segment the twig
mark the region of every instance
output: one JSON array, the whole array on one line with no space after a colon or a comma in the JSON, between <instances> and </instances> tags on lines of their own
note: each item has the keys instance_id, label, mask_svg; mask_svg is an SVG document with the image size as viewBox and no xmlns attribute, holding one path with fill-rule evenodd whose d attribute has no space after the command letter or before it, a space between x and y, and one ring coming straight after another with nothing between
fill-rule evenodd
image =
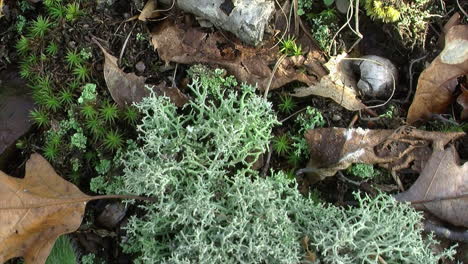
<instances>
[{"instance_id":1,"label":"twig","mask_svg":"<svg viewBox=\"0 0 468 264\"><path fill-rule=\"evenodd\" d=\"M410 98L413 91L413 74L412 70L413 64L418 62L426 58L428 56L426 55L422 56L422 57L412 60L409 67L409 90L405 99L404 102L405 103L409 102L409 98Z\"/></svg>"},{"instance_id":2,"label":"twig","mask_svg":"<svg viewBox=\"0 0 468 264\"><path fill-rule=\"evenodd\" d=\"M461 12L464 14L465 18L468 18L468 15L464 9L463 9L458 0L456 0L458 6Z\"/></svg>"},{"instance_id":3,"label":"twig","mask_svg":"<svg viewBox=\"0 0 468 264\"><path fill-rule=\"evenodd\" d=\"M176 87L175 80L178 67L178 63L177 62L175 67L173 76L172 81L172 86L173 88Z\"/></svg>"},{"instance_id":4,"label":"twig","mask_svg":"<svg viewBox=\"0 0 468 264\"><path fill-rule=\"evenodd\" d=\"M283 54L278 60L275 65L273 69L270 77L266 88L264 94L264 98L267 99L267 97L272 81L277 70L282 61L286 58L287 55L285 54Z\"/></svg>"},{"instance_id":5,"label":"twig","mask_svg":"<svg viewBox=\"0 0 468 264\"><path fill-rule=\"evenodd\" d=\"M379 255L378 254L378 259L379 263L383 264L387 264L387 262Z\"/></svg>"},{"instance_id":6,"label":"twig","mask_svg":"<svg viewBox=\"0 0 468 264\"><path fill-rule=\"evenodd\" d=\"M455 241L458 241L467 243L468 241L468 230L462 231L458 231L452 230L443 226L439 225L436 224L431 221L428 220L424 222L424 230L427 232L432 232L439 236Z\"/></svg>"},{"instance_id":7,"label":"twig","mask_svg":"<svg viewBox=\"0 0 468 264\"><path fill-rule=\"evenodd\" d=\"M354 181L350 179L345 176L344 175L341 171L338 171L337 173L339 177L339 179L345 182L347 182L354 185L359 187L361 184L361 182Z\"/></svg>"},{"instance_id":8,"label":"twig","mask_svg":"<svg viewBox=\"0 0 468 264\"><path fill-rule=\"evenodd\" d=\"M401 192L405 191L402 183L399 177L396 173L395 171L391 171L391 174L393 178L397 184L398 187Z\"/></svg>"},{"instance_id":9,"label":"twig","mask_svg":"<svg viewBox=\"0 0 468 264\"><path fill-rule=\"evenodd\" d=\"M348 126L348 128L352 128L356 122L358 120L359 116L358 114L355 114L352 119Z\"/></svg>"},{"instance_id":10,"label":"twig","mask_svg":"<svg viewBox=\"0 0 468 264\"><path fill-rule=\"evenodd\" d=\"M298 114L306 110L308 108L306 107L302 109L295 112L282 120L278 121L281 123L282 123L288 120Z\"/></svg>"},{"instance_id":11,"label":"twig","mask_svg":"<svg viewBox=\"0 0 468 264\"><path fill-rule=\"evenodd\" d=\"M281 11L285 18L286 22L286 27L280 39L270 48L268 49L270 50L274 48L282 41L289 30L290 25L290 21L288 17L283 9L283 8L278 1L279 0L275 0L276 3L279 7Z\"/></svg>"},{"instance_id":12,"label":"twig","mask_svg":"<svg viewBox=\"0 0 468 264\"><path fill-rule=\"evenodd\" d=\"M294 15L294 32L297 37L299 34L299 23L298 6L298 0L291 0L293 1Z\"/></svg>"},{"instance_id":13,"label":"twig","mask_svg":"<svg viewBox=\"0 0 468 264\"><path fill-rule=\"evenodd\" d=\"M125 50L128 43L128 41L137 23L135 22L124 43L120 53L118 62L119 66L121 64L121 60L123 56Z\"/></svg>"},{"instance_id":14,"label":"twig","mask_svg":"<svg viewBox=\"0 0 468 264\"><path fill-rule=\"evenodd\" d=\"M273 150L272 145L271 143L269 146L269 150L267 156L267 161L266 159L265 164L262 170L261 175L261 176L265 176L269 168L270 163Z\"/></svg>"}]
</instances>

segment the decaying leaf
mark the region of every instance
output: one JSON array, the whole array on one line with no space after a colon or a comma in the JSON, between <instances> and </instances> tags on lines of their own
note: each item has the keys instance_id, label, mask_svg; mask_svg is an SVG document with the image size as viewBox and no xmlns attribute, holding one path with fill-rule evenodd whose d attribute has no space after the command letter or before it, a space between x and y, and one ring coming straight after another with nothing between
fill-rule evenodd
<instances>
[{"instance_id":1,"label":"decaying leaf","mask_svg":"<svg viewBox=\"0 0 468 264\"><path fill-rule=\"evenodd\" d=\"M117 63L117 58L107 52L100 43L95 40L94 41L101 49L105 57L104 70L104 78L110 93L115 102L120 106L130 105L134 102L140 102L142 98L148 96L151 91L145 87L146 77L137 76L135 73L126 73L120 69ZM165 82L156 86L152 86L156 94L161 95L163 94L170 97L171 101L178 106L185 104L189 99L175 87L166 87Z\"/></svg>"},{"instance_id":2,"label":"decaying leaf","mask_svg":"<svg viewBox=\"0 0 468 264\"><path fill-rule=\"evenodd\" d=\"M235 40L230 40L220 32L208 33L196 28L187 28L187 26L176 24L168 19L155 27L152 31L152 42L161 59L167 62L175 62L184 64L205 63L218 65L226 69L240 81L258 85L259 89L263 90L267 87L273 71L272 70L281 55L277 46L274 48L256 48L244 46ZM317 65L315 56L320 56L319 52L310 51L304 56L286 57L280 64L271 83L270 90L278 88L293 81L300 81L310 86L316 83L323 75L324 70L319 71L316 69Z\"/></svg>"},{"instance_id":3,"label":"decaying leaf","mask_svg":"<svg viewBox=\"0 0 468 264\"><path fill-rule=\"evenodd\" d=\"M26 170L24 179L11 177L0 171L0 263L15 257L24 257L25 264L40 264L45 262L55 241L60 235L77 230L80 225L85 209L86 202L90 197L82 193L77 187L61 178L54 170L48 162L38 154L33 154L26 164Z\"/></svg>"},{"instance_id":4,"label":"decaying leaf","mask_svg":"<svg viewBox=\"0 0 468 264\"><path fill-rule=\"evenodd\" d=\"M4 16L3 11L4 4L3 0L0 0L0 18L2 18Z\"/></svg>"},{"instance_id":5,"label":"decaying leaf","mask_svg":"<svg viewBox=\"0 0 468 264\"><path fill-rule=\"evenodd\" d=\"M451 146L444 150L439 150L433 153L419 177L408 191L396 195L396 199L402 201L414 201L429 200L448 197L453 197L468 193L468 161L459 166L459 157L455 147ZM436 201L420 204L415 204L415 208L427 210L440 218L458 226L468 227L468 199L464 198Z\"/></svg>"},{"instance_id":6,"label":"decaying leaf","mask_svg":"<svg viewBox=\"0 0 468 264\"><path fill-rule=\"evenodd\" d=\"M352 74L352 70L347 66L350 64L342 63L343 58L345 58L347 54L343 54L331 58L324 66L329 70L329 74L321 78L320 82L308 87L297 88L291 95L297 97L303 97L311 95L315 95L323 97L330 98L345 108L351 111L355 111L363 109L366 107L357 97L355 87L357 82Z\"/></svg>"},{"instance_id":7,"label":"decaying leaf","mask_svg":"<svg viewBox=\"0 0 468 264\"><path fill-rule=\"evenodd\" d=\"M463 109L460 116L461 120L467 120L468 118L468 89L462 86L461 85L461 89L462 93L458 96L457 101L457 103L461 105L463 108Z\"/></svg>"},{"instance_id":8,"label":"decaying leaf","mask_svg":"<svg viewBox=\"0 0 468 264\"><path fill-rule=\"evenodd\" d=\"M138 17L138 19L142 21L146 21L148 19L154 18L159 16L159 12L153 12L156 10L157 6L157 2L154 0L148 0L143 9Z\"/></svg>"},{"instance_id":9,"label":"decaying leaf","mask_svg":"<svg viewBox=\"0 0 468 264\"><path fill-rule=\"evenodd\" d=\"M433 114L444 113L448 107L455 99L453 94L457 84L457 77L464 75L468 73L468 25L456 25L449 29L445 37L445 46L443 51L434 60L429 67L422 72L419 78L416 93L413 101L409 109L407 119L408 123L412 124L418 121L427 119Z\"/></svg>"},{"instance_id":10,"label":"decaying leaf","mask_svg":"<svg viewBox=\"0 0 468 264\"><path fill-rule=\"evenodd\" d=\"M311 157L307 167L314 172L310 174L311 182L319 181L326 177L335 175L337 171L345 169L354 163L358 163L377 164L384 168L395 171L411 167L415 171L421 171L433 151L442 149L448 143L464 135L464 133L460 132L445 133L441 132L431 132L419 130L409 127L402 127L395 130L382 130L331 128L321 128L308 131L305 136L308 143Z\"/></svg>"}]
</instances>

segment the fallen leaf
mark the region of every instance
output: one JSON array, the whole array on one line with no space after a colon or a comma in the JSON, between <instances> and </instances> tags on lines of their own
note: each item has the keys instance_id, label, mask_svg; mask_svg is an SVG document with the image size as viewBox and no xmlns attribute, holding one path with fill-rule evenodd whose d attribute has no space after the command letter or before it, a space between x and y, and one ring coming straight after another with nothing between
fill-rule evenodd
<instances>
[{"instance_id":1,"label":"fallen leaf","mask_svg":"<svg viewBox=\"0 0 468 264\"><path fill-rule=\"evenodd\" d=\"M234 75L241 82L245 82L251 84L257 84L260 90L264 90L268 86L270 78L272 74L272 70L281 55L277 46L273 48L266 47L262 48L255 48L242 45L238 40L230 40L219 32L207 33L197 28L188 28L182 24L176 24L168 19L152 29L152 42L161 59L167 62L175 62L184 64L205 63L218 65L226 69L229 73ZM320 60L314 57L318 52L309 51L305 56L289 57L285 58L279 65L270 86L270 90L276 89L294 81L299 81L309 85L315 84L323 75L324 71L320 72L311 66L318 67L312 62Z\"/></svg>"},{"instance_id":2,"label":"fallen leaf","mask_svg":"<svg viewBox=\"0 0 468 264\"><path fill-rule=\"evenodd\" d=\"M302 97L313 95L329 98L331 99L345 108L351 111L355 111L363 109L366 107L357 97L357 95L355 87L357 87L357 82L352 74L352 70L348 66L349 64L343 62L343 58L345 58L347 54L343 54L331 58L324 66L329 70L329 74L321 78L320 82L308 87L295 88L291 96Z\"/></svg>"},{"instance_id":3,"label":"fallen leaf","mask_svg":"<svg viewBox=\"0 0 468 264\"><path fill-rule=\"evenodd\" d=\"M407 120L410 125L418 121L427 119L433 114L437 114L444 113L448 107L455 99L453 94L457 84L456 78L468 73L468 25L455 25L449 29L445 37L445 46L442 52L433 61L429 67L422 72L418 80L418 84L415 96L408 113Z\"/></svg>"},{"instance_id":4,"label":"fallen leaf","mask_svg":"<svg viewBox=\"0 0 468 264\"><path fill-rule=\"evenodd\" d=\"M395 130L373 130L357 128L358 129L332 128L321 128L307 131L305 137L309 147L310 155L310 160L306 168L313 172L309 176L311 183L321 180L327 177L335 175L337 171L346 169L353 163L377 164L384 168L395 171L411 167L415 171L421 171L433 151L442 149L445 145L454 140L463 136L464 132L431 132L419 130L409 127L402 127Z\"/></svg>"},{"instance_id":5,"label":"fallen leaf","mask_svg":"<svg viewBox=\"0 0 468 264\"><path fill-rule=\"evenodd\" d=\"M4 4L3 0L0 0L0 17L1 19L4 15L3 14L3 10Z\"/></svg>"},{"instance_id":6,"label":"fallen leaf","mask_svg":"<svg viewBox=\"0 0 468 264\"><path fill-rule=\"evenodd\" d=\"M26 133L30 128L32 124L30 121L29 113L34 107L34 103L29 95L30 91L27 87L26 82L20 79L15 72L4 71L0 73L0 80L2 80L0 84L0 167L3 162L2 153L20 137Z\"/></svg>"},{"instance_id":7,"label":"fallen leaf","mask_svg":"<svg viewBox=\"0 0 468 264\"><path fill-rule=\"evenodd\" d=\"M463 108L462 112L461 113L461 120L467 120L468 118L468 89L463 86L461 86L461 89L462 93L458 96L457 101L457 103L461 105Z\"/></svg>"},{"instance_id":8,"label":"fallen leaf","mask_svg":"<svg viewBox=\"0 0 468 264\"><path fill-rule=\"evenodd\" d=\"M149 96L150 92L150 89L146 87L145 81L147 81L145 77L138 76L134 73L126 73L120 69L117 63L117 58L106 51L99 42L94 39L93 40L101 49L105 57L104 70L104 77L109 91L114 101L120 106L131 105L129 104L140 102L145 97ZM181 106L189 100L180 90L175 87L166 87L165 82L164 82L156 86L148 85L158 95L167 95L176 106Z\"/></svg>"},{"instance_id":9,"label":"fallen leaf","mask_svg":"<svg viewBox=\"0 0 468 264\"><path fill-rule=\"evenodd\" d=\"M157 2L154 0L148 0L143 9L138 17L138 19L142 21L146 21L148 19L154 18L159 16L159 12L153 12L156 10L157 6Z\"/></svg>"},{"instance_id":10,"label":"fallen leaf","mask_svg":"<svg viewBox=\"0 0 468 264\"><path fill-rule=\"evenodd\" d=\"M40 264L45 262L58 236L77 230L82 220L86 203L91 197L84 194L75 186L61 178L54 170L48 162L38 154L33 154L26 164L26 170L24 179L11 177L0 171L0 264L15 257L23 257L26 264L31 263Z\"/></svg>"},{"instance_id":11,"label":"fallen leaf","mask_svg":"<svg viewBox=\"0 0 468 264\"><path fill-rule=\"evenodd\" d=\"M468 161L459 166L459 157L454 146L451 146L444 150L439 150L433 153L424 169L414 184L406 191L395 196L398 201L414 201L429 200L462 195L468 193ZM459 226L468 227L468 199L459 198L447 200L435 201L415 205L416 208L427 210L442 219L454 225Z\"/></svg>"}]
</instances>

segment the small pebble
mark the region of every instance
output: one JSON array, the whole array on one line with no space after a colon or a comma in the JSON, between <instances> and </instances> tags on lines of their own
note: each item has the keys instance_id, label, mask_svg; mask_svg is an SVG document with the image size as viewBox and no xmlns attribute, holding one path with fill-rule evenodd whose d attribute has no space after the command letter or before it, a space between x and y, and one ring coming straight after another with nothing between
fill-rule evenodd
<instances>
[{"instance_id":1,"label":"small pebble","mask_svg":"<svg viewBox=\"0 0 468 264\"><path fill-rule=\"evenodd\" d=\"M332 120L335 121L339 121L343 118L339 115L335 114L332 116Z\"/></svg>"},{"instance_id":2,"label":"small pebble","mask_svg":"<svg viewBox=\"0 0 468 264\"><path fill-rule=\"evenodd\" d=\"M68 45L67 43L68 47L69 47L73 49L77 48L76 47L76 42L74 41L70 41L69 43L68 41Z\"/></svg>"},{"instance_id":3,"label":"small pebble","mask_svg":"<svg viewBox=\"0 0 468 264\"><path fill-rule=\"evenodd\" d=\"M138 72L143 73L145 71L146 67L143 61L140 61L136 63L135 67Z\"/></svg>"},{"instance_id":4,"label":"small pebble","mask_svg":"<svg viewBox=\"0 0 468 264\"><path fill-rule=\"evenodd\" d=\"M98 216L97 220L99 224L106 228L111 229L112 229L117 226L120 221L125 217L127 210L126 206L124 204L117 202L118 203L113 203L106 205L106 206L102 213Z\"/></svg>"}]
</instances>

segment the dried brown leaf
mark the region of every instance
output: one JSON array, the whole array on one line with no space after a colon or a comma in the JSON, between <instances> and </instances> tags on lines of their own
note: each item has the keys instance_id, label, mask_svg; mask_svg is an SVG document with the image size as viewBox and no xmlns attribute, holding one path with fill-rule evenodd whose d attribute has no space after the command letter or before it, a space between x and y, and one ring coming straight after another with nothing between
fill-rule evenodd
<instances>
[{"instance_id":1,"label":"dried brown leaf","mask_svg":"<svg viewBox=\"0 0 468 264\"><path fill-rule=\"evenodd\" d=\"M26 264L40 264L45 262L56 239L61 235L77 230L80 225L85 209L86 202L90 197L82 193L76 186L64 180L58 175L47 161L38 154L33 154L26 164L26 174L24 179L11 177L0 171L0 263L15 257L23 257Z\"/></svg>"},{"instance_id":2,"label":"dried brown leaf","mask_svg":"<svg viewBox=\"0 0 468 264\"><path fill-rule=\"evenodd\" d=\"M95 40L94 41L101 49L105 57L104 70L104 78L110 93L115 102L120 106L130 105L130 104L139 102L150 94L150 90L145 87L146 77L137 76L135 73L126 73L119 68L117 62L117 58L108 53L102 46L100 43ZM156 86L150 86L157 95L167 95L176 106L181 106L187 102L188 98L178 89L174 87L166 87L165 82L163 82Z\"/></svg>"},{"instance_id":3,"label":"dried brown leaf","mask_svg":"<svg viewBox=\"0 0 468 264\"><path fill-rule=\"evenodd\" d=\"M457 101L457 103L461 105L463 108L462 112L461 113L461 120L467 120L468 118L468 89L462 86L461 85L461 89L462 93L458 96Z\"/></svg>"},{"instance_id":4,"label":"dried brown leaf","mask_svg":"<svg viewBox=\"0 0 468 264\"><path fill-rule=\"evenodd\" d=\"M280 56L278 47L272 48L256 48L244 46L237 41L230 40L219 32L211 33L204 32L197 28L187 28L180 24L175 25L173 21L167 20L156 26L152 31L152 42L159 55L162 60L186 64L205 63L218 65L226 69L240 81L258 85L261 90L265 89L268 85L272 73L272 69ZM322 76L322 72L316 72L310 65L317 67L312 61L320 59L314 59L316 53L309 51L303 60L294 59L290 57L286 58L279 66L271 83L270 90L278 88L293 81L299 81L311 85L315 84ZM297 61L303 61L303 64L298 65ZM308 61L309 65L304 62Z\"/></svg>"},{"instance_id":5,"label":"dried brown leaf","mask_svg":"<svg viewBox=\"0 0 468 264\"><path fill-rule=\"evenodd\" d=\"M445 48L431 64L428 68L423 71L418 80L418 84L415 96L408 113L407 119L408 123L412 124L418 121L427 119L433 114L444 113L448 107L455 99L453 94L457 84L456 78L468 73L468 25L455 25L449 29L445 37Z\"/></svg>"},{"instance_id":6,"label":"dried brown leaf","mask_svg":"<svg viewBox=\"0 0 468 264\"><path fill-rule=\"evenodd\" d=\"M352 70L348 68L346 63L342 63L343 58L347 55L343 54L336 57L332 57L324 66L329 70L329 74L321 78L320 82L314 85L308 87L296 88L291 95L297 97L303 97L313 95L329 98L333 100L345 108L351 111L355 111L363 109L366 107L357 97L356 91L354 87L356 87L356 80L352 74Z\"/></svg>"},{"instance_id":7,"label":"dried brown leaf","mask_svg":"<svg viewBox=\"0 0 468 264\"><path fill-rule=\"evenodd\" d=\"M154 0L148 0L143 9L138 17L139 20L144 21L149 20L147 19L155 18L159 16L159 12L154 12L157 8L157 2Z\"/></svg>"},{"instance_id":8,"label":"dried brown leaf","mask_svg":"<svg viewBox=\"0 0 468 264\"><path fill-rule=\"evenodd\" d=\"M464 135L464 133L457 132L451 133L435 132L431 132L419 130L409 127L402 127L395 130L371 130L367 129L323 128L310 130L304 135L308 144L311 157L307 167L315 171L309 176L312 178L311 182L319 181L326 177L335 175L337 171L345 169L354 163L358 163L377 164L382 167L395 171L410 167L410 164L414 164L411 168L416 171L420 171L425 163L429 158L433 150L438 150L450 142Z\"/></svg>"},{"instance_id":9,"label":"dried brown leaf","mask_svg":"<svg viewBox=\"0 0 468 264\"><path fill-rule=\"evenodd\" d=\"M401 201L412 201L429 200L447 197L453 197L468 193L468 162L459 166L459 157L455 147L451 146L446 149L434 152L419 177L408 191L398 194L395 198ZM468 198L464 198L436 201L420 204L415 207L429 211L440 218L458 226L468 227Z\"/></svg>"}]
</instances>

